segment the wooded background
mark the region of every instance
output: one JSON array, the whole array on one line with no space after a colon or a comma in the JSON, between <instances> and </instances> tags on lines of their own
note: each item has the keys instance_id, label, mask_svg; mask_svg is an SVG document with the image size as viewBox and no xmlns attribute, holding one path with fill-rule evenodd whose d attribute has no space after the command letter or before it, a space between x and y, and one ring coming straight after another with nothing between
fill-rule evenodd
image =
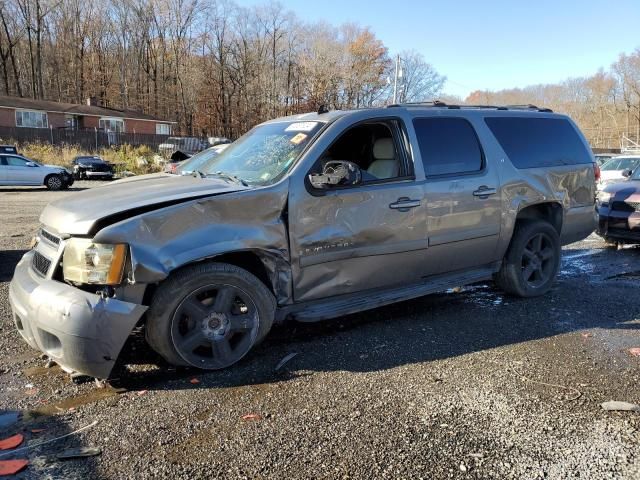
<instances>
[{"instance_id":1,"label":"wooded background","mask_svg":"<svg viewBox=\"0 0 640 480\"><path fill-rule=\"evenodd\" d=\"M90 96L96 96L105 106L138 110L178 122L176 131L188 135L223 135L234 139L257 123L277 116L313 110L324 104L332 108L360 108L388 102L392 94L395 63L385 46L370 29L353 24L334 26L322 23L307 24L275 2L245 9L229 1L203 0L8 0L0 2L0 87L5 95L22 96L82 104ZM418 52L402 52L406 87L398 100L419 100L437 97L445 81Z\"/></svg>"},{"instance_id":2,"label":"wooded background","mask_svg":"<svg viewBox=\"0 0 640 480\"><path fill-rule=\"evenodd\" d=\"M322 103L331 108L356 108L387 104L392 100L395 59L400 54L403 75L397 101L431 100L440 97L447 101L488 104L534 104L567 113L578 122L594 147L619 147L622 135L640 140L640 49L623 55L609 68L586 78L571 78L562 83L499 91L475 91L465 99L441 95L447 78L436 71L418 51L390 52L371 29L350 23L339 26L305 22L276 2L245 8L225 0L0 0L0 94L79 103L94 95L107 107L138 110L177 122L176 132L188 135L223 135L233 139L263 120L282 115L316 110Z\"/></svg>"},{"instance_id":3,"label":"wooded background","mask_svg":"<svg viewBox=\"0 0 640 480\"><path fill-rule=\"evenodd\" d=\"M621 137L625 136L635 142L640 144L640 48L628 54L622 54L607 70L601 69L592 76L580 78L571 78L557 84L535 85L520 89L511 89L493 92L489 91L475 91L466 98L467 103L484 104L532 104L548 107L556 111L568 114L577 122L594 148L620 148Z\"/></svg>"}]
</instances>

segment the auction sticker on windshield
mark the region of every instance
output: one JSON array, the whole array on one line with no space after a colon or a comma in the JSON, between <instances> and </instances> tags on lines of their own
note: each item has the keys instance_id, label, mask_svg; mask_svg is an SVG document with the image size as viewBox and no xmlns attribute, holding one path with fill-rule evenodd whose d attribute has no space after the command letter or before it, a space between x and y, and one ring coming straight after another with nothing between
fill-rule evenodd
<instances>
[{"instance_id":1,"label":"auction sticker on windshield","mask_svg":"<svg viewBox=\"0 0 640 480\"><path fill-rule=\"evenodd\" d=\"M297 145L303 142L307 137L307 135L303 133L299 133L290 139L290 142L296 145Z\"/></svg>"},{"instance_id":2,"label":"auction sticker on windshield","mask_svg":"<svg viewBox=\"0 0 640 480\"><path fill-rule=\"evenodd\" d=\"M290 132L309 132L313 130L318 124L318 122L295 122L286 127L285 131Z\"/></svg>"}]
</instances>

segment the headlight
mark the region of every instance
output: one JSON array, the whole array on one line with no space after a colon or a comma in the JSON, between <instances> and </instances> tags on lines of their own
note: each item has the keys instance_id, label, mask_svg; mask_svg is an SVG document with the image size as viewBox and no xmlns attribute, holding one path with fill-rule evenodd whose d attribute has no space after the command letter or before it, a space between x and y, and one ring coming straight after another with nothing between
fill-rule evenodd
<instances>
[{"instance_id":1,"label":"headlight","mask_svg":"<svg viewBox=\"0 0 640 480\"><path fill-rule=\"evenodd\" d=\"M88 239L70 239L66 244L63 257L63 273L65 280L76 283L107 285L119 285L122 280L126 258L127 248L126 244L98 244Z\"/></svg>"},{"instance_id":2,"label":"headlight","mask_svg":"<svg viewBox=\"0 0 640 480\"><path fill-rule=\"evenodd\" d=\"M602 204L607 204L613 195L612 193L603 191L598 192L598 202Z\"/></svg>"}]
</instances>

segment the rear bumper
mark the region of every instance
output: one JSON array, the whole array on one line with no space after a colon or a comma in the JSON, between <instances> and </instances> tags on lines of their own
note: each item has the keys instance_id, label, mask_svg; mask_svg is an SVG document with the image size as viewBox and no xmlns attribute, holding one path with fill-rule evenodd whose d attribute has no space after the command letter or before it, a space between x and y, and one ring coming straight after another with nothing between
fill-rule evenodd
<instances>
[{"instance_id":1,"label":"rear bumper","mask_svg":"<svg viewBox=\"0 0 640 480\"><path fill-rule=\"evenodd\" d=\"M103 299L98 295L86 292L61 282L41 277L30 268L33 252L27 252L17 266L9 291L9 298L15 325L21 335L30 346L45 353L66 370L78 372L97 378L108 378L118 356L130 332L148 307L114 299Z\"/></svg>"},{"instance_id":2,"label":"rear bumper","mask_svg":"<svg viewBox=\"0 0 640 480\"><path fill-rule=\"evenodd\" d=\"M562 246L578 241L582 240L594 232L598 224L598 215L593 205L571 208L566 211L563 221L560 238Z\"/></svg>"}]
</instances>

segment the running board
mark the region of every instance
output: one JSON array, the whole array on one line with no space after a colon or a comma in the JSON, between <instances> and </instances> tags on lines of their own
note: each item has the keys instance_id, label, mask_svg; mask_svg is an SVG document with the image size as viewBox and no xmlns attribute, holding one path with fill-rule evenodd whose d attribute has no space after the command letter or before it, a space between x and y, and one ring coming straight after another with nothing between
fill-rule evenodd
<instances>
[{"instance_id":1,"label":"running board","mask_svg":"<svg viewBox=\"0 0 640 480\"><path fill-rule=\"evenodd\" d=\"M276 315L276 322L291 319L302 322L314 322L350 314L402 301L408 300L452 288L482 281L490 280L492 276L500 267L500 262L476 269L460 272L428 277L417 283L393 288L375 289L289 305L278 308Z\"/></svg>"}]
</instances>

